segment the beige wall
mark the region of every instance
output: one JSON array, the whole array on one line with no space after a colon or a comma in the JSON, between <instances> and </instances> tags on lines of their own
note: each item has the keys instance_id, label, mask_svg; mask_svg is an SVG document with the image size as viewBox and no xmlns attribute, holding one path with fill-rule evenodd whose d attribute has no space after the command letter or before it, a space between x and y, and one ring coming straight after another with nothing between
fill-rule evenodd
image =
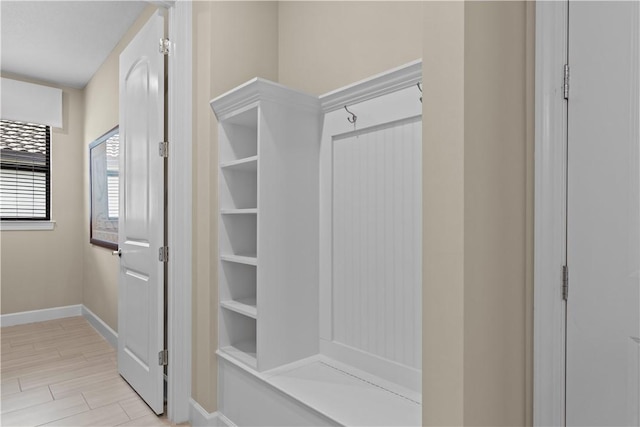
<instances>
[{"instance_id":1,"label":"beige wall","mask_svg":"<svg viewBox=\"0 0 640 427\"><path fill-rule=\"evenodd\" d=\"M464 416L466 425L522 425L526 421L526 353L529 334L526 305L531 303L527 298L527 242L527 209L533 205L527 203L527 171L533 160L527 157L527 100L527 71L526 6L524 2L470 2L465 5L464 144Z\"/></svg>"},{"instance_id":2,"label":"beige wall","mask_svg":"<svg viewBox=\"0 0 640 427\"><path fill-rule=\"evenodd\" d=\"M50 231L0 231L0 257L1 313L5 314L78 304L82 303L82 231L78 225L82 222L83 208L82 168L78 165L83 163L83 137L84 103L82 90L74 89L28 80L35 83L61 88L63 92L63 128L53 128L51 134L51 218L55 223L55 228ZM4 74L3 76L19 80L24 78Z\"/></svg>"},{"instance_id":3,"label":"beige wall","mask_svg":"<svg viewBox=\"0 0 640 427\"><path fill-rule=\"evenodd\" d=\"M192 397L208 411L213 412L217 406L217 371L215 351L217 347L217 240L217 123L208 103L211 99L256 76L277 81L278 59L278 7L276 2L193 2L194 77L193 108L194 115L193 166L193 310Z\"/></svg>"},{"instance_id":4,"label":"beige wall","mask_svg":"<svg viewBox=\"0 0 640 427\"><path fill-rule=\"evenodd\" d=\"M424 73L425 99L430 100L424 111L424 183L425 189L424 246L424 330L423 425L531 425L532 258L533 118L533 5L522 2L468 2L464 4L425 3Z\"/></svg>"},{"instance_id":5,"label":"beige wall","mask_svg":"<svg viewBox=\"0 0 640 427\"><path fill-rule=\"evenodd\" d=\"M214 261L216 246L216 123L206 101L257 74L311 94L320 94L422 57L424 78L424 255L423 420L425 425L531 425L531 319L532 115L532 37L533 7L522 2L471 3L453 2L353 2L199 3L194 4L194 136L194 312L193 397L209 411L216 410L216 266Z\"/></svg>"},{"instance_id":6,"label":"beige wall","mask_svg":"<svg viewBox=\"0 0 640 427\"><path fill-rule=\"evenodd\" d=\"M465 128L464 45L465 39L464 2L429 2L424 5L423 66L423 333L423 425L464 425L464 279L464 184Z\"/></svg>"},{"instance_id":7,"label":"beige wall","mask_svg":"<svg viewBox=\"0 0 640 427\"><path fill-rule=\"evenodd\" d=\"M82 179L84 194L89 195L89 172L88 147L91 142L119 124L119 55L133 37L157 8L149 5L141 14L94 75L84 90L85 118L83 140L83 156L81 161L83 174ZM117 332L117 317L118 259L110 254L112 250L89 244L89 199L87 195L82 210L82 228L83 236L81 248L84 268L83 283L83 304Z\"/></svg>"},{"instance_id":8,"label":"beige wall","mask_svg":"<svg viewBox=\"0 0 640 427\"><path fill-rule=\"evenodd\" d=\"M420 58L422 54L422 4L418 2L362 2L340 1L336 2L316 1L281 1L279 5L279 82L293 88L309 93L319 95Z\"/></svg>"}]
</instances>

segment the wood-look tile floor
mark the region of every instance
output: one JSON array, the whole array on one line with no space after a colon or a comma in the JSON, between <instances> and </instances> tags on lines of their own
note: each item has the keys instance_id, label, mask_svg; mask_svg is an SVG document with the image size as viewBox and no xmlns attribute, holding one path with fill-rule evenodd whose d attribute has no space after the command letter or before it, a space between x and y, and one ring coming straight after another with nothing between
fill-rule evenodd
<instances>
[{"instance_id":1,"label":"wood-look tile floor","mask_svg":"<svg viewBox=\"0 0 640 427\"><path fill-rule=\"evenodd\" d=\"M158 417L120 376L117 370L115 349L82 317L72 317L50 321L0 328L1 355L0 360L0 426L37 426L41 425L62 426L172 426L165 417Z\"/></svg>"}]
</instances>

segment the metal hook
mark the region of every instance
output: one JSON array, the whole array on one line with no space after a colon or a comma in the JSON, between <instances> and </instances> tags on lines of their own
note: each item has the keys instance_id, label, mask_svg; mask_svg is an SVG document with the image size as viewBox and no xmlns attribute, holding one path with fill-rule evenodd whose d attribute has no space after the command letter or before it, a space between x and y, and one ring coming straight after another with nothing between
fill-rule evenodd
<instances>
[{"instance_id":1,"label":"metal hook","mask_svg":"<svg viewBox=\"0 0 640 427\"><path fill-rule=\"evenodd\" d=\"M355 125L356 121L357 121L357 117L353 112L349 111L346 105L345 104L344 109L353 117L347 117L347 121L348 119L349 123L351 123Z\"/></svg>"},{"instance_id":2,"label":"metal hook","mask_svg":"<svg viewBox=\"0 0 640 427\"><path fill-rule=\"evenodd\" d=\"M421 88L421 83L419 82L418 81L417 86L421 93L423 93L422 86ZM420 102L422 103L422 95L420 98Z\"/></svg>"}]
</instances>

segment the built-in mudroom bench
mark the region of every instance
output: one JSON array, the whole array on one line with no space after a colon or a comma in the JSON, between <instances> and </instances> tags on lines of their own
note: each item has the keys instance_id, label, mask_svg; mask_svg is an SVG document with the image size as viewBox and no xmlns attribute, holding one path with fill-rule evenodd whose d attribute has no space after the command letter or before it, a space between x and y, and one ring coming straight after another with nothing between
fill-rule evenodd
<instances>
[{"instance_id":1,"label":"built-in mudroom bench","mask_svg":"<svg viewBox=\"0 0 640 427\"><path fill-rule=\"evenodd\" d=\"M417 61L318 97L302 93L258 77L210 101L218 120L219 184L219 281L218 409L225 418L237 426L302 425L421 425L422 229L422 124L421 61Z\"/></svg>"}]
</instances>

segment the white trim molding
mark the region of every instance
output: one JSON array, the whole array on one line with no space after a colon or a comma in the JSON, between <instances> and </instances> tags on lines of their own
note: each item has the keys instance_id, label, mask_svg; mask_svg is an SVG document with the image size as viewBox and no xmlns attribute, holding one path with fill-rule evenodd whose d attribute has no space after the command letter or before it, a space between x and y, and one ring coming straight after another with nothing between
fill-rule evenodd
<instances>
[{"instance_id":1,"label":"white trim molding","mask_svg":"<svg viewBox=\"0 0 640 427\"><path fill-rule=\"evenodd\" d=\"M82 315L82 305L80 304L60 307L58 307L14 313L0 315L0 326L3 327L53 320L62 318L78 316Z\"/></svg>"},{"instance_id":2,"label":"white trim molding","mask_svg":"<svg viewBox=\"0 0 640 427\"><path fill-rule=\"evenodd\" d=\"M41 221L8 221L0 221L0 231L32 231L53 230L55 227L56 221L49 221L45 220Z\"/></svg>"},{"instance_id":3,"label":"white trim molding","mask_svg":"<svg viewBox=\"0 0 640 427\"><path fill-rule=\"evenodd\" d=\"M292 105L314 112L318 110L319 104L319 100L315 97L292 89L282 85L259 77L255 77L241 85L211 100L210 105L218 120L221 121L239 113L237 111L252 108L254 104L261 100L265 100L286 105Z\"/></svg>"},{"instance_id":4,"label":"white trim molding","mask_svg":"<svg viewBox=\"0 0 640 427\"><path fill-rule=\"evenodd\" d=\"M362 102L391 93L422 82L422 60L418 59L409 63L366 79L321 95L320 99L323 112L326 113L348 106ZM415 92L419 93L419 89L417 87Z\"/></svg>"},{"instance_id":5,"label":"white trim molding","mask_svg":"<svg viewBox=\"0 0 640 427\"><path fill-rule=\"evenodd\" d=\"M192 398L189 398L189 404L190 414L189 418L190 424L194 427L237 427L234 423L221 413L217 412L210 413L208 412Z\"/></svg>"},{"instance_id":6,"label":"white trim molding","mask_svg":"<svg viewBox=\"0 0 640 427\"><path fill-rule=\"evenodd\" d=\"M112 347L117 350L118 338L118 334L98 316L84 305L81 305L81 314L101 336L107 340Z\"/></svg>"},{"instance_id":7,"label":"white trim molding","mask_svg":"<svg viewBox=\"0 0 640 427\"><path fill-rule=\"evenodd\" d=\"M563 94L563 71L567 58L567 18L568 4L567 0L556 2L536 2L535 115L535 153L534 286L534 394L533 425L539 426L564 425L565 369L565 304L562 298L562 267L565 261L566 235L566 115L567 107Z\"/></svg>"},{"instance_id":8,"label":"white trim molding","mask_svg":"<svg viewBox=\"0 0 640 427\"><path fill-rule=\"evenodd\" d=\"M189 399L191 394L192 311L191 307L192 283L192 122L192 1L180 0L171 3L168 12L169 39L171 40L171 51L168 58L168 129L169 150L168 165L168 206L167 210L168 226L167 243L170 248L170 255L168 263L168 296L167 347L169 354L167 393L167 408L169 420L177 424L188 420L190 415Z\"/></svg>"},{"instance_id":9,"label":"white trim molding","mask_svg":"<svg viewBox=\"0 0 640 427\"><path fill-rule=\"evenodd\" d=\"M222 413L218 412L218 427L236 427L236 424L234 423Z\"/></svg>"}]
</instances>

